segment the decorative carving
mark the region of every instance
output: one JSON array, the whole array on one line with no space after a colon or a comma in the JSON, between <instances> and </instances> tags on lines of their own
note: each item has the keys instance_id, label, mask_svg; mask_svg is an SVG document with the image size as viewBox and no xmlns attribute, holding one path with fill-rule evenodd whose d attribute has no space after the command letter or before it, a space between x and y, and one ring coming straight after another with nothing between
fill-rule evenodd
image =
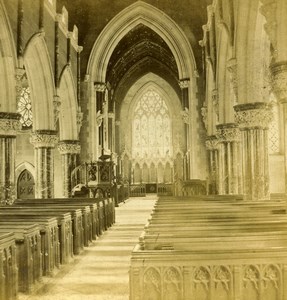
<instances>
[{"instance_id":1,"label":"decorative carving","mask_svg":"<svg viewBox=\"0 0 287 300\"><path fill-rule=\"evenodd\" d=\"M228 124L221 124L216 126L217 128L217 132L216 136L217 136L219 141L222 142L227 142L240 141L241 137L240 132L237 126L237 124L230 123Z\"/></svg>"},{"instance_id":2,"label":"decorative carving","mask_svg":"<svg viewBox=\"0 0 287 300\"><path fill-rule=\"evenodd\" d=\"M34 145L35 148L45 147L50 148L54 148L55 146L58 142L58 136L56 135L56 131L50 130L40 130L32 133L30 139L30 143Z\"/></svg>"},{"instance_id":3,"label":"decorative carving","mask_svg":"<svg viewBox=\"0 0 287 300\"><path fill-rule=\"evenodd\" d=\"M61 102L60 98L57 94L56 96L55 94L53 102L54 110L54 123L56 124L57 121L59 117L60 112Z\"/></svg>"},{"instance_id":4,"label":"decorative carving","mask_svg":"<svg viewBox=\"0 0 287 300\"><path fill-rule=\"evenodd\" d=\"M210 280L210 274L208 269L204 267L200 267L196 269L194 275L194 280L195 284L203 284L203 285L207 292L209 290Z\"/></svg>"},{"instance_id":5,"label":"decorative carving","mask_svg":"<svg viewBox=\"0 0 287 300\"><path fill-rule=\"evenodd\" d=\"M259 102L255 102L257 103L252 103L242 104L234 106L235 112L236 110L235 119L241 129L248 128L259 128L264 129L268 128L269 124L272 120L272 111L268 105L267 103Z\"/></svg>"},{"instance_id":6,"label":"decorative carving","mask_svg":"<svg viewBox=\"0 0 287 300\"><path fill-rule=\"evenodd\" d=\"M181 112L182 119L185 124L190 124L190 117L189 110L186 106L185 109L182 111Z\"/></svg>"},{"instance_id":7,"label":"decorative carving","mask_svg":"<svg viewBox=\"0 0 287 300\"><path fill-rule=\"evenodd\" d=\"M252 265L250 265L245 268L243 278L244 287L246 288L246 287L248 283L251 283L256 290L259 290L259 285L260 277L259 270L254 266Z\"/></svg>"},{"instance_id":8,"label":"decorative carving","mask_svg":"<svg viewBox=\"0 0 287 300\"><path fill-rule=\"evenodd\" d=\"M17 113L1 113L0 116L0 134L5 135L11 136L15 136L17 132L21 130L22 126L20 122L20 119L21 115Z\"/></svg>"},{"instance_id":9,"label":"decorative carving","mask_svg":"<svg viewBox=\"0 0 287 300\"><path fill-rule=\"evenodd\" d=\"M275 94L279 101L283 102L287 101L287 61L283 62L277 63L271 65L270 70L271 68L272 77L272 81L271 79L272 84L272 88Z\"/></svg>"},{"instance_id":10,"label":"decorative carving","mask_svg":"<svg viewBox=\"0 0 287 300\"><path fill-rule=\"evenodd\" d=\"M95 82L94 85L96 91L99 92L104 92L106 89L106 84L104 83L99 82Z\"/></svg>"},{"instance_id":11,"label":"decorative carving","mask_svg":"<svg viewBox=\"0 0 287 300\"><path fill-rule=\"evenodd\" d=\"M157 271L153 268L149 268L144 274L144 290L146 291L150 291L152 294L154 289L155 291L155 292L159 294L161 291L160 287L161 287L160 281L161 283L159 271ZM156 299L155 297L154 299Z\"/></svg>"},{"instance_id":12,"label":"decorative carving","mask_svg":"<svg viewBox=\"0 0 287 300\"><path fill-rule=\"evenodd\" d=\"M264 270L263 276L262 280L263 280L264 287L267 288L268 283L272 283L272 284L278 291L281 280L281 276L277 266L272 265L268 265Z\"/></svg>"},{"instance_id":13,"label":"decorative carving","mask_svg":"<svg viewBox=\"0 0 287 300\"><path fill-rule=\"evenodd\" d=\"M206 140L206 146L207 150L213 151L214 150L218 149L218 145L219 141L217 137L218 136L209 136Z\"/></svg>"},{"instance_id":14,"label":"decorative carving","mask_svg":"<svg viewBox=\"0 0 287 300\"><path fill-rule=\"evenodd\" d=\"M214 278L215 286L216 288L219 283L224 287L226 291L230 291L230 285L232 281L231 274L231 272L225 267L227 266L218 266L220 267L216 267L214 273Z\"/></svg>"},{"instance_id":15,"label":"decorative carving","mask_svg":"<svg viewBox=\"0 0 287 300\"><path fill-rule=\"evenodd\" d=\"M58 149L61 155L62 154L79 154L81 149L81 147L78 140L77 142L76 140L74 141L60 141L58 145Z\"/></svg>"},{"instance_id":16,"label":"decorative carving","mask_svg":"<svg viewBox=\"0 0 287 300\"><path fill-rule=\"evenodd\" d=\"M189 87L189 85L190 79L183 79L179 81L179 85L181 89L184 89Z\"/></svg>"}]
</instances>

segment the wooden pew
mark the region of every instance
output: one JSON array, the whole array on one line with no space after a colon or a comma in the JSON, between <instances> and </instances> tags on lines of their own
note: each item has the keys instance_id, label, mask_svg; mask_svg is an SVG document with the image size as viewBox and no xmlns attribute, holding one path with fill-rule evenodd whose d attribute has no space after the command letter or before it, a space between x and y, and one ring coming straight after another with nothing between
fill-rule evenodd
<instances>
[{"instance_id":1,"label":"wooden pew","mask_svg":"<svg viewBox=\"0 0 287 300\"><path fill-rule=\"evenodd\" d=\"M15 236L16 246L16 251L18 271L18 285L19 291L26 293L31 292L36 281L40 280L42 275L41 260L41 242L40 231L38 225L26 225L20 223L14 224L0 225L0 234L8 232L13 232Z\"/></svg>"},{"instance_id":2,"label":"wooden pew","mask_svg":"<svg viewBox=\"0 0 287 300\"><path fill-rule=\"evenodd\" d=\"M1 269L0 278L0 300L14 300L17 298L18 288L18 273L16 257L16 251L15 236L13 232L0 232L0 271Z\"/></svg>"},{"instance_id":3,"label":"wooden pew","mask_svg":"<svg viewBox=\"0 0 287 300\"><path fill-rule=\"evenodd\" d=\"M52 275L55 268L60 266L60 261L59 241L58 226L58 222L56 218L51 218L28 215L29 216L21 215L0 215L0 225L15 224L19 224L29 225L36 224L40 227L41 241L42 269L42 275Z\"/></svg>"},{"instance_id":4,"label":"wooden pew","mask_svg":"<svg viewBox=\"0 0 287 300\"><path fill-rule=\"evenodd\" d=\"M51 204L60 205L76 205L80 207L88 205L90 208L91 217L92 235L92 239L95 240L97 236L99 236L105 229L105 215L106 217L103 201L91 198L52 198L50 199L19 199L15 201L15 204L20 205L23 203ZM113 205L113 200L111 204Z\"/></svg>"},{"instance_id":5,"label":"wooden pew","mask_svg":"<svg viewBox=\"0 0 287 300\"><path fill-rule=\"evenodd\" d=\"M71 213L67 212L63 212L58 210L56 210L34 209L27 207L21 208L17 206L11 206L7 207L0 207L0 219L2 215L7 215L14 216L12 215L22 216L26 216L33 215L31 216L52 217L56 217L58 224L59 231L60 251L60 264L66 264L71 260L73 256L73 243L72 222Z\"/></svg>"}]
</instances>

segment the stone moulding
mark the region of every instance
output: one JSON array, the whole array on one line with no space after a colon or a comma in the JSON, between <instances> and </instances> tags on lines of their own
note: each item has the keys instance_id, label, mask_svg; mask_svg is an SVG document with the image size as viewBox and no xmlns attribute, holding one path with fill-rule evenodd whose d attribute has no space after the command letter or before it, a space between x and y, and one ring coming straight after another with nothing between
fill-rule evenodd
<instances>
[{"instance_id":1,"label":"stone moulding","mask_svg":"<svg viewBox=\"0 0 287 300\"><path fill-rule=\"evenodd\" d=\"M45 147L46 148L54 148L57 143L58 143L58 139L57 132L53 130L37 130L32 133L30 139L31 144L35 145L34 146L34 147L39 148Z\"/></svg>"}]
</instances>

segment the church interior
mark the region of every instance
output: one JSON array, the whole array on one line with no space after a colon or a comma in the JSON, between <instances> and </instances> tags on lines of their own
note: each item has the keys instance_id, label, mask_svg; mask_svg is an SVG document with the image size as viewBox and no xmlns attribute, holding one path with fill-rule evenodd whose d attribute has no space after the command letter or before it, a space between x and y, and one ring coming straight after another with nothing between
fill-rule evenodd
<instances>
[{"instance_id":1,"label":"church interior","mask_svg":"<svg viewBox=\"0 0 287 300\"><path fill-rule=\"evenodd\" d=\"M287 0L105 0L0 0L0 300L63 300L70 299L125 300L287 300L287 37Z\"/></svg>"}]
</instances>

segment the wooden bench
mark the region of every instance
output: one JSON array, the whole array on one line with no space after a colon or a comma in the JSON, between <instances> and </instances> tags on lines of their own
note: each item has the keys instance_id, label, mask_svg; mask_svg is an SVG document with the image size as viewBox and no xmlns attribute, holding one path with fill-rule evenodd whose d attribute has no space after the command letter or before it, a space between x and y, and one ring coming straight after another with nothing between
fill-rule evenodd
<instances>
[{"instance_id":1,"label":"wooden bench","mask_svg":"<svg viewBox=\"0 0 287 300\"><path fill-rule=\"evenodd\" d=\"M38 225L27 225L19 223L15 224L0 225L0 233L13 232L15 236L16 246L16 252L18 271L18 287L20 292L28 293L31 292L36 281L40 280L42 275L41 260L41 242L40 231Z\"/></svg>"},{"instance_id":2,"label":"wooden bench","mask_svg":"<svg viewBox=\"0 0 287 300\"><path fill-rule=\"evenodd\" d=\"M58 223L56 218L51 218L28 215L29 216L13 215L0 215L0 225L13 224L26 224L24 225L38 224L39 228L40 228L41 240L42 267L42 275L52 275L54 269L60 265L59 237L58 230Z\"/></svg>"},{"instance_id":3,"label":"wooden bench","mask_svg":"<svg viewBox=\"0 0 287 300\"><path fill-rule=\"evenodd\" d=\"M18 288L18 273L16 257L16 251L15 236L13 232L0 232L0 271L1 269L0 276L0 300L14 300L17 298Z\"/></svg>"},{"instance_id":4,"label":"wooden bench","mask_svg":"<svg viewBox=\"0 0 287 300\"><path fill-rule=\"evenodd\" d=\"M56 210L34 209L28 208L28 207L20 209L20 207L15 206L11 206L7 207L0 207L0 219L2 215L7 215L14 216L12 215L22 216L26 216L32 215L30 216L52 217L56 217L58 224L59 231L60 253L60 264L66 264L71 260L73 256L73 243L72 222L71 213L63 212Z\"/></svg>"}]
</instances>

